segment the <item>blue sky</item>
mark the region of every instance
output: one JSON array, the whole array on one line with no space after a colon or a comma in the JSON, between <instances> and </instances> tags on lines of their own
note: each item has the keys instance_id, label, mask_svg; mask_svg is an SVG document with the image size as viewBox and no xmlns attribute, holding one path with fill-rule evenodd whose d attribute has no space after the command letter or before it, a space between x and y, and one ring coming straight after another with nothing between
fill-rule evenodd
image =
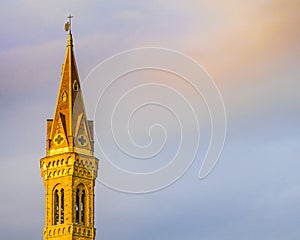
<instances>
[{"instance_id":1,"label":"blue sky","mask_svg":"<svg viewBox=\"0 0 300 240\"><path fill-rule=\"evenodd\" d=\"M44 187L39 171L39 159L45 156L45 120L53 117L66 43L66 35L63 29L67 14L74 14L73 29L76 58L81 80L99 63L118 52L138 47L162 47L177 50L191 57L203 65L213 78L223 97L228 120L227 138L218 164L209 176L203 180L196 178L202 162L197 159L183 177L165 189L147 194L127 194L112 190L97 182L96 189L96 217L97 239L109 240L128 239L186 239L190 240L199 239L211 240L220 239L294 240L300 238L300 190L299 159L300 127L299 61L300 45L299 13L300 5L298 1L269 0L265 1L239 1L231 0L224 2L190 0L178 3L169 0L142 1L97 1L2 1L0 13L0 96L1 120L0 129L3 135L0 139L1 152L0 203L0 239L41 239L44 222Z\"/></svg>"}]
</instances>

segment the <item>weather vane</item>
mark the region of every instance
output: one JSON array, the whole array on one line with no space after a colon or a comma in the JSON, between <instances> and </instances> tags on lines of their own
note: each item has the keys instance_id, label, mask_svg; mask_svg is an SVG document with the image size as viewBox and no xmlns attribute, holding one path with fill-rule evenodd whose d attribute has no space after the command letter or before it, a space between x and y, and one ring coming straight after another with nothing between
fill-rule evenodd
<instances>
[{"instance_id":1,"label":"weather vane","mask_svg":"<svg viewBox=\"0 0 300 240\"><path fill-rule=\"evenodd\" d=\"M67 23L66 21L64 28L65 28L65 31L69 31L69 34L71 34L71 19L74 17L70 14L67 18L69 19Z\"/></svg>"}]
</instances>

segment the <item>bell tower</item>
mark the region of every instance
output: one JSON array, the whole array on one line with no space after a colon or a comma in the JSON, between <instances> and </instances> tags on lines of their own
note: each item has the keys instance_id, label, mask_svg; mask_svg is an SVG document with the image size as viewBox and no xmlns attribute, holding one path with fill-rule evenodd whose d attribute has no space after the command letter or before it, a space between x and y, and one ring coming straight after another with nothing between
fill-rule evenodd
<instances>
[{"instance_id":1,"label":"bell tower","mask_svg":"<svg viewBox=\"0 0 300 240\"><path fill-rule=\"evenodd\" d=\"M45 217L44 240L91 240L95 239L94 215L94 194L95 180L97 176L98 166L98 159L94 157L94 149L93 122L87 120L75 58L73 50L73 42L71 30L71 15L65 26L65 30L68 31L68 39L65 59L62 68L62 72L54 116L54 118L47 120L46 147L46 156L40 160L40 167L45 189Z\"/></svg>"}]
</instances>

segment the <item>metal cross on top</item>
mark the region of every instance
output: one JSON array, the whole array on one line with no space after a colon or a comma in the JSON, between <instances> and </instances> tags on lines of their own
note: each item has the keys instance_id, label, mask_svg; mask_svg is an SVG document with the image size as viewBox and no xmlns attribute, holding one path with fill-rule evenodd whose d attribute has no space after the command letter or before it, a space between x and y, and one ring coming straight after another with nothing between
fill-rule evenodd
<instances>
[{"instance_id":1,"label":"metal cross on top","mask_svg":"<svg viewBox=\"0 0 300 240\"><path fill-rule=\"evenodd\" d=\"M74 17L70 14L67 18L70 20L66 23L65 24L65 31L69 31L69 34L71 34L71 19Z\"/></svg>"}]
</instances>

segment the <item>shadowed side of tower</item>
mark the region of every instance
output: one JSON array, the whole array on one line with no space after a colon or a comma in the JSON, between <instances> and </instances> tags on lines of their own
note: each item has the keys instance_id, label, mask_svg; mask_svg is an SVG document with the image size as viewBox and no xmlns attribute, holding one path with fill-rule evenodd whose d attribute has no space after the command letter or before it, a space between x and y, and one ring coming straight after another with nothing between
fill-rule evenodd
<instances>
[{"instance_id":1,"label":"shadowed side of tower","mask_svg":"<svg viewBox=\"0 0 300 240\"><path fill-rule=\"evenodd\" d=\"M71 30L69 31L67 47L58 94L54 118L47 121L46 148L46 156L40 160L40 165L41 175L44 181L45 191L45 216L44 239L60 240L88 240L95 239L94 216L94 190L98 169L98 159L94 157L94 149L93 122L87 120L85 110L75 58L73 50L73 42Z\"/></svg>"}]
</instances>

